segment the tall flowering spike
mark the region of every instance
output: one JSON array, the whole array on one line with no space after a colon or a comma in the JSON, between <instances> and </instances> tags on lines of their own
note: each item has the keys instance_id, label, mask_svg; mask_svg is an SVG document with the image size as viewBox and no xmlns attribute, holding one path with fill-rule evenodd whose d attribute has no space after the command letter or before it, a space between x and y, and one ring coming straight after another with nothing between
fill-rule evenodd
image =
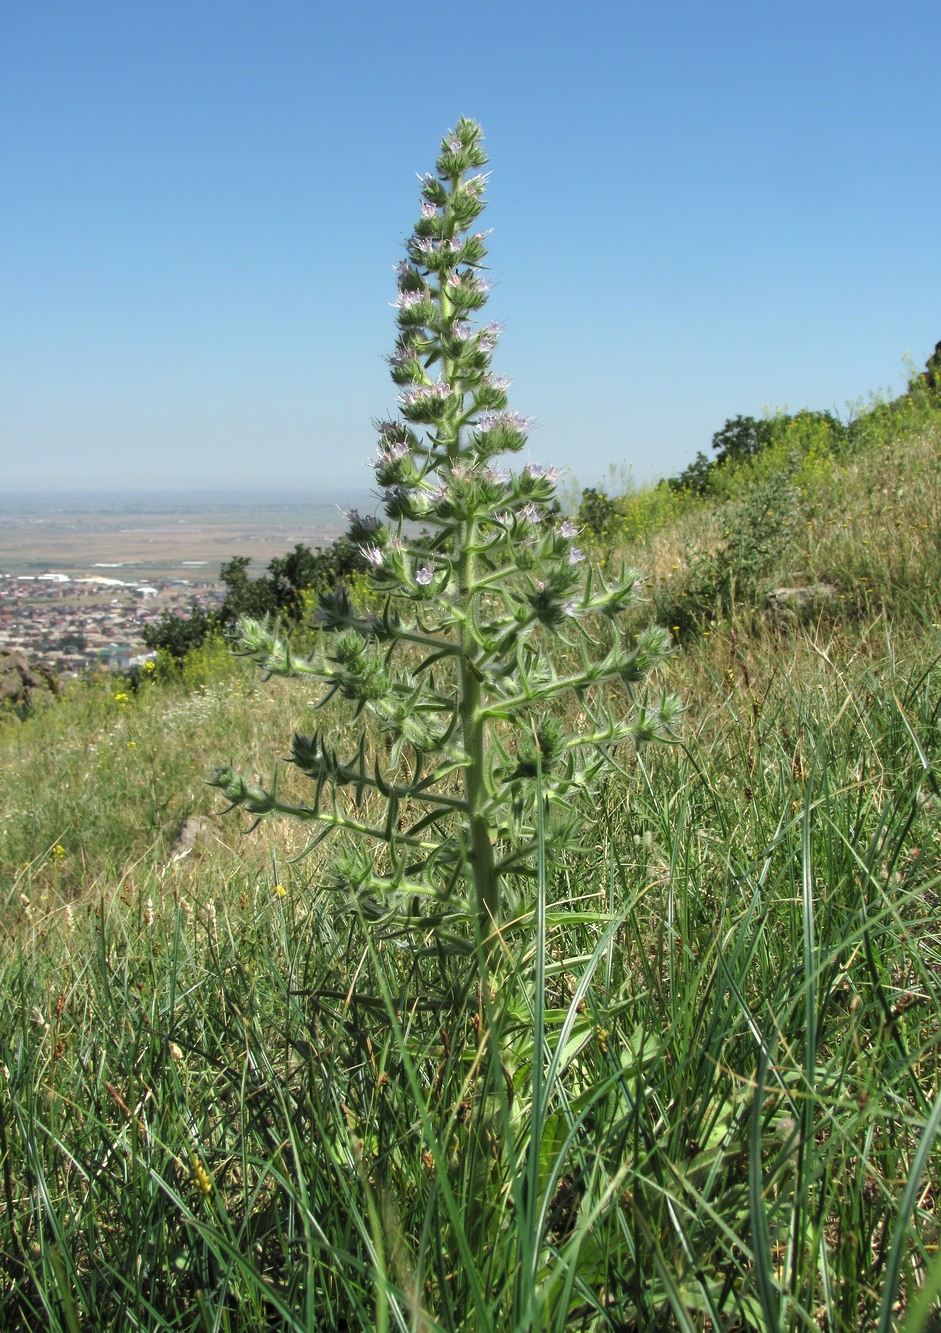
<instances>
[{"instance_id":1,"label":"tall flowering spike","mask_svg":"<svg viewBox=\"0 0 941 1333\"><path fill-rule=\"evenodd\" d=\"M257 817L283 812L315 824L320 838L336 828L363 839L363 854L345 854L325 882L354 896L374 919L377 898L388 900L378 915L386 922L431 901L414 923L426 931L436 911L452 942L462 916L468 941L491 934L509 898L525 894L536 850L537 800L541 790L551 855L576 842L582 795L605 771L611 746L670 734L680 708L670 697L655 706L637 697L638 688L669 653L668 637L656 630L629 639L620 628L619 614L638 602L639 575L628 569L609 584L588 567L573 523L559 518L554 469L529 462L516 472L505 471L498 458L525 448L530 421L508 406L508 379L490 371L500 325L478 321L489 294L484 272L486 234L480 227L488 179L480 126L464 118L443 137L433 173L421 177L418 215L398 266L395 317L398 333L389 368L397 391L397 418L380 422L375 472L384 519L350 513L350 536L364 555L381 612L360 611L343 588L318 608L322 652L311 659L296 657L276 626L242 623L242 646L269 672L320 680L325 698L371 714L388 741L378 754L368 754L367 734L343 757L318 736L295 737L291 760L315 786L311 801L296 805L223 769L214 780L231 802ZM579 649L583 668L560 675L551 663L554 638ZM564 721L574 693L584 720L576 734L566 734ZM365 816L365 797L386 805L385 817Z\"/></svg>"}]
</instances>

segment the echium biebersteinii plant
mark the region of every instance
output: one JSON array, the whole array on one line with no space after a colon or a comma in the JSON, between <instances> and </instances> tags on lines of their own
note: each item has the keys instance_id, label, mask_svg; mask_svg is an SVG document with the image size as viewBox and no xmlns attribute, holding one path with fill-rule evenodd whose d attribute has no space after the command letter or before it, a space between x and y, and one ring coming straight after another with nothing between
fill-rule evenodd
<instances>
[{"instance_id":1,"label":"echium biebersteinii plant","mask_svg":"<svg viewBox=\"0 0 941 1333\"><path fill-rule=\"evenodd\" d=\"M674 697L650 706L637 689L668 652L668 634L654 626L627 641L617 621L638 599L639 574L625 568L612 583L588 567L573 523L557 518L554 470L529 463L509 473L498 459L524 449L529 422L508 407L506 379L490 372L500 327L473 323L487 300L485 233L475 228L484 207L486 157L478 124L463 118L442 142L435 173L422 178L420 213L398 269L397 342L389 364L399 391L397 419L381 421L375 471L385 518L350 514L350 534L368 560L370 587L384 608L378 615L359 612L342 585L319 604L320 651L303 661L272 625L242 621L241 644L268 673L316 679L326 688L319 708L338 695L371 715L387 742L370 757L366 730L346 748L326 726L293 739L291 762L314 783L309 801L295 804L222 768L213 779L233 804L258 817L281 812L311 823L317 843L331 833L345 834L329 883L351 894L369 914L437 926L442 942L462 938L446 925L464 916L487 938L534 871L537 798L543 801L544 842L555 854L577 842L583 818L583 794L609 765L609 746L668 736L680 710ZM553 640L562 642L572 666L563 673L553 663ZM566 724L563 706L577 696L577 729Z\"/></svg>"}]
</instances>

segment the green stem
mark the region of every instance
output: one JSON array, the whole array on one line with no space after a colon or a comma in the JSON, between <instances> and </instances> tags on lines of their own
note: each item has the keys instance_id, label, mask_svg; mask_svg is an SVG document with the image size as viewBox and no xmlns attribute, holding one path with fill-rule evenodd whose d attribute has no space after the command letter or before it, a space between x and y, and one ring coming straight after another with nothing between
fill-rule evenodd
<instances>
[{"instance_id":1,"label":"green stem","mask_svg":"<svg viewBox=\"0 0 941 1333\"><path fill-rule=\"evenodd\" d=\"M489 937L500 918L500 886L487 814L488 796L485 780L486 720L482 710L480 684L473 659L475 644L466 614L475 584L476 522L470 518L466 525L458 560L459 596L464 610L460 664L461 682L460 716L464 751L467 757L464 773L471 850L470 855L476 906L482 937Z\"/></svg>"}]
</instances>

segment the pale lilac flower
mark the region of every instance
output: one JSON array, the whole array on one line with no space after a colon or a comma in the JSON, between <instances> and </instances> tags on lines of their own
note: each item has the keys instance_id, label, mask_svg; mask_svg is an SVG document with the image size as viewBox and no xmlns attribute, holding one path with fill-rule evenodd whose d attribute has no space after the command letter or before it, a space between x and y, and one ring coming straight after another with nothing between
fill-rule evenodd
<instances>
[{"instance_id":1,"label":"pale lilac flower","mask_svg":"<svg viewBox=\"0 0 941 1333\"><path fill-rule=\"evenodd\" d=\"M367 545L359 547L365 559L375 568L381 568L384 562L384 558L382 550L378 547L374 545Z\"/></svg>"},{"instance_id":2,"label":"pale lilac flower","mask_svg":"<svg viewBox=\"0 0 941 1333\"><path fill-rule=\"evenodd\" d=\"M564 520L559 529L559 533L565 540L572 540L578 535L579 529L569 520Z\"/></svg>"},{"instance_id":3,"label":"pale lilac flower","mask_svg":"<svg viewBox=\"0 0 941 1333\"><path fill-rule=\"evenodd\" d=\"M459 322L454 325L451 331L454 337L462 341L466 341L472 336L473 331L470 325L465 322Z\"/></svg>"},{"instance_id":4,"label":"pale lilac flower","mask_svg":"<svg viewBox=\"0 0 941 1333\"><path fill-rule=\"evenodd\" d=\"M509 388L511 381L505 374L499 374L490 378L490 384L495 390L504 391Z\"/></svg>"},{"instance_id":5,"label":"pale lilac flower","mask_svg":"<svg viewBox=\"0 0 941 1333\"><path fill-rule=\"evenodd\" d=\"M502 411L494 413L485 414L477 423L477 429L483 431L489 431L501 426L509 430L526 431L532 423L531 419L524 418L517 412Z\"/></svg>"},{"instance_id":6,"label":"pale lilac flower","mask_svg":"<svg viewBox=\"0 0 941 1333\"><path fill-rule=\"evenodd\" d=\"M448 243L450 251L453 253L459 252L463 246L462 240L458 237L452 237Z\"/></svg>"},{"instance_id":7,"label":"pale lilac flower","mask_svg":"<svg viewBox=\"0 0 941 1333\"><path fill-rule=\"evenodd\" d=\"M423 201L420 207L420 211L422 219L431 219L435 217L437 213L437 209L435 205L427 201Z\"/></svg>"},{"instance_id":8,"label":"pale lilac flower","mask_svg":"<svg viewBox=\"0 0 941 1333\"><path fill-rule=\"evenodd\" d=\"M544 592L546 586L544 580L536 580L534 585L537 592L542 593Z\"/></svg>"},{"instance_id":9,"label":"pale lilac flower","mask_svg":"<svg viewBox=\"0 0 941 1333\"><path fill-rule=\"evenodd\" d=\"M395 271L398 277L401 278L412 272L412 268L410 264L407 260L403 259L398 262L395 267Z\"/></svg>"},{"instance_id":10,"label":"pale lilac flower","mask_svg":"<svg viewBox=\"0 0 941 1333\"><path fill-rule=\"evenodd\" d=\"M395 302L391 303L396 307L400 309L410 308L422 303L426 299L424 291L409 291L405 292L400 292Z\"/></svg>"},{"instance_id":11,"label":"pale lilac flower","mask_svg":"<svg viewBox=\"0 0 941 1333\"><path fill-rule=\"evenodd\" d=\"M576 614L576 604L574 599L570 599L565 604L563 608L565 615L573 618Z\"/></svg>"},{"instance_id":12,"label":"pale lilac flower","mask_svg":"<svg viewBox=\"0 0 941 1333\"><path fill-rule=\"evenodd\" d=\"M486 480L494 483L505 484L508 479L508 475L503 469L496 467L488 467L483 474Z\"/></svg>"},{"instance_id":13,"label":"pale lilac flower","mask_svg":"<svg viewBox=\"0 0 941 1333\"><path fill-rule=\"evenodd\" d=\"M433 570L426 566L422 566L415 572L415 580L417 584L424 587L431 584L433 577Z\"/></svg>"},{"instance_id":14,"label":"pale lilac flower","mask_svg":"<svg viewBox=\"0 0 941 1333\"><path fill-rule=\"evenodd\" d=\"M585 558L584 552L576 547L572 547L568 554L568 558L569 564L573 565L582 562Z\"/></svg>"},{"instance_id":15,"label":"pale lilac flower","mask_svg":"<svg viewBox=\"0 0 941 1333\"><path fill-rule=\"evenodd\" d=\"M379 454L374 466L378 469L400 460L408 454L408 445L403 441L396 441L391 443L384 449L380 449Z\"/></svg>"},{"instance_id":16,"label":"pale lilac flower","mask_svg":"<svg viewBox=\"0 0 941 1333\"><path fill-rule=\"evenodd\" d=\"M528 523L535 524L539 522L539 512L534 503L529 502L520 509L518 516L521 521Z\"/></svg>"},{"instance_id":17,"label":"pale lilac flower","mask_svg":"<svg viewBox=\"0 0 941 1333\"><path fill-rule=\"evenodd\" d=\"M379 521L374 515L360 515L359 511L355 508L349 511L348 520L351 526L356 526L365 531L375 531L381 526Z\"/></svg>"},{"instance_id":18,"label":"pale lilac flower","mask_svg":"<svg viewBox=\"0 0 941 1333\"><path fill-rule=\"evenodd\" d=\"M428 237L423 237L415 241L415 247L420 253L425 254L433 253L434 249L434 242L432 238Z\"/></svg>"},{"instance_id":19,"label":"pale lilac flower","mask_svg":"<svg viewBox=\"0 0 941 1333\"><path fill-rule=\"evenodd\" d=\"M463 146L461 140L455 137L449 140L448 146L452 152L459 152Z\"/></svg>"}]
</instances>

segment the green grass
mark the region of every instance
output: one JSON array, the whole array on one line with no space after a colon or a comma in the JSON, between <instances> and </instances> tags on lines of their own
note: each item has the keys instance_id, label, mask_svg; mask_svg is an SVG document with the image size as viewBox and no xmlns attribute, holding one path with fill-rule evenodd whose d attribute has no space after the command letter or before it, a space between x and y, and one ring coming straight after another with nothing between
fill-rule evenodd
<instances>
[{"instance_id":1,"label":"green grass","mask_svg":"<svg viewBox=\"0 0 941 1333\"><path fill-rule=\"evenodd\" d=\"M237 756L265 776L307 707L297 690L259 682L239 663L201 662L189 679L116 701L118 686L85 686L41 716L0 732L2 898L0 902L0 1326L25 1329L788 1330L930 1329L938 1307L941 937L939 921L941 633L938 629L938 437L929 431L875 441L807 487L803 537L768 574L769 584L795 570L838 579L845 596L828 619L781 636L765 626L756 601L710 627L673 661L666 684L688 702L681 744L618 754L620 769L592 799L587 846L533 886L532 900L502 930L490 989L480 994L473 960L382 936L321 888L319 853L298 861L305 831L272 823L244 838L230 819L181 860L170 853L183 818L215 808L206 780L213 763ZM690 526L653 535L632 560L667 581ZM713 515L696 518L704 541Z\"/></svg>"}]
</instances>

